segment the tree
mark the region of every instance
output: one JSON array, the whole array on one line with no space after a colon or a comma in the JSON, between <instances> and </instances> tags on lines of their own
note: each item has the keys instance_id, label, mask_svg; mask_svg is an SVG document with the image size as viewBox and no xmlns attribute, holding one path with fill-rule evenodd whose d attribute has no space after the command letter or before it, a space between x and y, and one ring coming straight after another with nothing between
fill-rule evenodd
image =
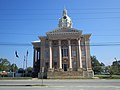
<instances>
[{"instance_id":1,"label":"tree","mask_svg":"<svg viewBox=\"0 0 120 90\"><path fill-rule=\"evenodd\" d=\"M95 73L95 74L103 72L104 68L105 65L103 65L105 64L101 62L101 63L97 60L96 56L91 56L92 68Z\"/></svg>"},{"instance_id":2,"label":"tree","mask_svg":"<svg viewBox=\"0 0 120 90\"><path fill-rule=\"evenodd\" d=\"M105 64L101 62L101 66L105 66Z\"/></svg>"},{"instance_id":3,"label":"tree","mask_svg":"<svg viewBox=\"0 0 120 90\"><path fill-rule=\"evenodd\" d=\"M0 58L0 71L10 71L10 62L6 59Z\"/></svg>"},{"instance_id":4,"label":"tree","mask_svg":"<svg viewBox=\"0 0 120 90\"><path fill-rule=\"evenodd\" d=\"M118 60L114 61L113 61L111 66L109 70L110 74L120 74L120 60L116 61Z\"/></svg>"},{"instance_id":5,"label":"tree","mask_svg":"<svg viewBox=\"0 0 120 90\"><path fill-rule=\"evenodd\" d=\"M33 69L32 67L28 67L27 69L28 73L31 73Z\"/></svg>"},{"instance_id":6,"label":"tree","mask_svg":"<svg viewBox=\"0 0 120 90\"><path fill-rule=\"evenodd\" d=\"M18 70L18 68L16 64L12 64L10 69L11 69L12 72L16 72L14 71Z\"/></svg>"},{"instance_id":7,"label":"tree","mask_svg":"<svg viewBox=\"0 0 120 90\"><path fill-rule=\"evenodd\" d=\"M25 70L23 68L19 68L18 71L18 73L25 73Z\"/></svg>"}]
</instances>

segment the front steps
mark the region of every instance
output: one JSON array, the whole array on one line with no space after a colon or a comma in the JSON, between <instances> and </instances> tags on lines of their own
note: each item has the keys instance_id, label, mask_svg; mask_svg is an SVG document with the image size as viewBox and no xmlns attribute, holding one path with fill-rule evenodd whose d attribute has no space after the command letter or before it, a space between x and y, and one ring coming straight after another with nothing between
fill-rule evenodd
<instances>
[{"instance_id":1,"label":"front steps","mask_svg":"<svg viewBox=\"0 0 120 90\"><path fill-rule=\"evenodd\" d=\"M88 78L93 78L94 76L94 72L91 70L87 70L89 71L55 71L53 72L49 71L45 73L46 72L40 73L38 73L38 78L42 78L51 79L75 79Z\"/></svg>"},{"instance_id":2,"label":"front steps","mask_svg":"<svg viewBox=\"0 0 120 90\"><path fill-rule=\"evenodd\" d=\"M73 71L57 72L57 71L55 72L47 72L47 78L50 79L74 79L83 78L83 72Z\"/></svg>"}]
</instances>

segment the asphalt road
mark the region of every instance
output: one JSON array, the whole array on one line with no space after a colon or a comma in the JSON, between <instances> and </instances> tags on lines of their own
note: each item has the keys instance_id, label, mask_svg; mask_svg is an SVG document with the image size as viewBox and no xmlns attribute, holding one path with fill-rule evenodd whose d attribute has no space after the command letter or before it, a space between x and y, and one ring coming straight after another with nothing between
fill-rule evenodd
<instances>
[{"instance_id":1,"label":"asphalt road","mask_svg":"<svg viewBox=\"0 0 120 90\"><path fill-rule=\"evenodd\" d=\"M120 90L120 80L43 80L43 84L47 86L35 86L34 85L38 85L42 84L42 80L3 80L1 81L0 82L0 90L22 90L20 89L25 90ZM33 85L33 86L27 86L29 85ZM6 85L6 86L2 86L2 85ZM8 84L10 86L7 86ZM23 85L28 85L26 86ZM19 86L20 85L22 86Z\"/></svg>"}]
</instances>

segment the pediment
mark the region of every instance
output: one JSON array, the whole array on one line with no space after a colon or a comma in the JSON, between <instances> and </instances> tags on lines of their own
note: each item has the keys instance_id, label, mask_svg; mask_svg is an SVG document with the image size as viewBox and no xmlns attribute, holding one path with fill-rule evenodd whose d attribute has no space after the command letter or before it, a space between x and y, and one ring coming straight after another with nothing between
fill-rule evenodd
<instances>
[{"instance_id":1,"label":"pediment","mask_svg":"<svg viewBox=\"0 0 120 90\"><path fill-rule=\"evenodd\" d=\"M75 28L62 27L63 28L58 28L49 32L45 33L47 34L60 33L65 33L63 32L67 33L65 32L70 33L68 32L72 33L70 32L76 33L74 32L78 33L76 32L81 33L83 32L81 30L73 29Z\"/></svg>"},{"instance_id":2,"label":"pediment","mask_svg":"<svg viewBox=\"0 0 120 90\"><path fill-rule=\"evenodd\" d=\"M59 28L52 31L46 33L48 38L49 39L53 40L60 39L72 39L70 38L75 39L80 38L82 34L82 31L71 28L65 27L63 28Z\"/></svg>"}]
</instances>

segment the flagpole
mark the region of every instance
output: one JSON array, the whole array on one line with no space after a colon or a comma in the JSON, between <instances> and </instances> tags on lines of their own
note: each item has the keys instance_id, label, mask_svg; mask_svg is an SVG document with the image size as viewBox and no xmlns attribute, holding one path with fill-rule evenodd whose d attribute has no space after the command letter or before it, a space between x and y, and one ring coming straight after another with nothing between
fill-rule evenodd
<instances>
[{"instance_id":1,"label":"flagpole","mask_svg":"<svg viewBox=\"0 0 120 90\"><path fill-rule=\"evenodd\" d=\"M13 79L14 77L14 71L15 61L15 57L14 55L13 64Z\"/></svg>"},{"instance_id":2,"label":"flagpole","mask_svg":"<svg viewBox=\"0 0 120 90\"><path fill-rule=\"evenodd\" d=\"M24 73L25 63L25 57L24 55L23 66L23 75L24 77Z\"/></svg>"},{"instance_id":3,"label":"flagpole","mask_svg":"<svg viewBox=\"0 0 120 90\"><path fill-rule=\"evenodd\" d=\"M27 69L27 55L26 57L26 71Z\"/></svg>"},{"instance_id":4,"label":"flagpole","mask_svg":"<svg viewBox=\"0 0 120 90\"><path fill-rule=\"evenodd\" d=\"M15 69L14 71L15 67L15 59L20 57L18 55L16 50L15 53L15 54L13 62L13 77L15 77L14 73Z\"/></svg>"}]
</instances>

